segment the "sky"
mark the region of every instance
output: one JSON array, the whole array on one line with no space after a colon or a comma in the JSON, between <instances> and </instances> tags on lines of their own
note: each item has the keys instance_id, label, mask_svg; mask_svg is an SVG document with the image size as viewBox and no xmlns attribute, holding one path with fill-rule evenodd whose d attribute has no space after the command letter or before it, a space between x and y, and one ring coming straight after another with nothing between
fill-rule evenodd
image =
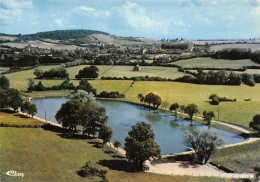
<instances>
[{"instance_id":1,"label":"sky","mask_svg":"<svg viewBox=\"0 0 260 182\"><path fill-rule=\"evenodd\" d=\"M46 31L70 29L86 29L102 31L113 35L122 36L145 37L159 40L163 38L168 39L183 38L187 40L208 39L235 39L260 38L260 0L131 0L127 1L119 0L0 0L0 32L11 34L26 34Z\"/></svg>"}]
</instances>

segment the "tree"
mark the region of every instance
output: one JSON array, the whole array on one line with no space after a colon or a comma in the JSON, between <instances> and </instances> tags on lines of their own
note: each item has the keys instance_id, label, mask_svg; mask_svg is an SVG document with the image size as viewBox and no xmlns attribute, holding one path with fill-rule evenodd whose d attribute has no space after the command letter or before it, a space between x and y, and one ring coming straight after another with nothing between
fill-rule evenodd
<instances>
[{"instance_id":1,"label":"tree","mask_svg":"<svg viewBox=\"0 0 260 182\"><path fill-rule=\"evenodd\" d=\"M185 105L180 105L180 109L182 113L182 120L183 118L183 114L185 109Z\"/></svg>"},{"instance_id":2,"label":"tree","mask_svg":"<svg viewBox=\"0 0 260 182\"><path fill-rule=\"evenodd\" d=\"M198 130L194 131L194 134L192 133L188 130L186 130L184 136L184 141L185 145L191 148L195 151L195 156L198 163L202 164L206 164L209 159L211 155L217 148L218 147L224 144L224 140L219 136L219 134L213 131L209 130L202 130L200 133Z\"/></svg>"},{"instance_id":3,"label":"tree","mask_svg":"<svg viewBox=\"0 0 260 182\"><path fill-rule=\"evenodd\" d=\"M9 106L10 102L10 98L7 92L7 90L4 90L0 89L0 108L10 107Z\"/></svg>"},{"instance_id":4,"label":"tree","mask_svg":"<svg viewBox=\"0 0 260 182\"><path fill-rule=\"evenodd\" d=\"M147 94L144 99L144 102L148 103L149 107L150 107L151 102L156 109L160 106L162 101L161 97L151 92L152 93Z\"/></svg>"},{"instance_id":5,"label":"tree","mask_svg":"<svg viewBox=\"0 0 260 182\"><path fill-rule=\"evenodd\" d=\"M144 102L144 98L143 94L139 93L138 96L139 99L141 103Z\"/></svg>"},{"instance_id":6,"label":"tree","mask_svg":"<svg viewBox=\"0 0 260 182\"><path fill-rule=\"evenodd\" d=\"M113 144L115 148L116 146L117 149L118 151L118 149L121 145L121 143L120 142L116 140Z\"/></svg>"},{"instance_id":7,"label":"tree","mask_svg":"<svg viewBox=\"0 0 260 182\"><path fill-rule=\"evenodd\" d=\"M35 84L34 79L33 78L29 78L28 86L27 90L31 92L32 91L34 90Z\"/></svg>"},{"instance_id":8,"label":"tree","mask_svg":"<svg viewBox=\"0 0 260 182\"><path fill-rule=\"evenodd\" d=\"M212 118L216 117L215 116L214 112L212 111L204 111L203 114L204 121L207 122L208 125L212 124L211 123Z\"/></svg>"},{"instance_id":9,"label":"tree","mask_svg":"<svg viewBox=\"0 0 260 182\"><path fill-rule=\"evenodd\" d=\"M94 137L99 130L106 124L108 117L106 114L106 111L104 107L102 107L98 106L95 102L85 102L80 112L81 117L83 118L80 124L83 128L84 129L83 132L91 135Z\"/></svg>"},{"instance_id":10,"label":"tree","mask_svg":"<svg viewBox=\"0 0 260 182\"><path fill-rule=\"evenodd\" d=\"M30 103L29 107L29 111L28 111L31 116L32 114L32 119L35 114L36 112L37 114L37 108L35 104Z\"/></svg>"},{"instance_id":11,"label":"tree","mask_svg":"<svg viewBox=\"0 0 260 182\"><path fill-rule=\"evenodd\" d=\"M162 107L166 110L169 105L169 102L167 101L163 101L162 103Z\"/></svg>"},{"instance_id":12,"label":"tree","mask_svg":"<svg viewBox=\"0 0 260 182\"><path fill-rule=\"evenodd\" d=\"M98 76L98 71L99 71L97 67L92 65L93 66L87 67L83 68L85 69L79 71L78 75L75 76L76 79L87 78L97 78Z\"/></svg>"},{"instance_id":13,"label":"tree","mask_svg":"<svg viewBox=\"0 0 260 182\"><path fill-rule=\"evenodd\" d=\"M144 99L144 101L146 104L147 102L150 108L150 105L152 102L154 95L153 93L150 93L146 95Z\"/></svg>"},{"instance_id":14,"label":"tree","mask_svg":"<svg viewBox=\"0 0 260 182\"><path fill-rule=\"evenodd\" d=\"M112 133L112 129L111 127L107 125L103 125L100 129L99 131L99 135L98 137L103 140L103 145L110 141L111 137L113 132Z\"/></svg>"},{"instance_id":15,"label":"tree","mask_svg":"<svg viewBox=\"0 0 260 182\"><path fill-rule=\"evenodd\" d=\"M0 76L0 89L5 89L6 90L10 87L10 83L8 79L8 78L3 75L4 76Z\"/></svg>"},{"instance_id":16,"label":"tree","mask_svg":"<svg viewBox=\"0 0 260 182\"><path fill-rule=\"evenodd\" d=\"M76 89L79 90L83 90L90 93L91 91L95 96L96 94L96 89L94 89L90 83L89 83L87 79L81 79L79 83L79 84Z\"/></svg>"},{"instance_id":17,"label":"tree","mask_svg":"<svg viewBox=\"0 0 260 182\"><path fill-rule=\"evenodd\" d=\"M6 91L8 103L7 106L13 108L16 112L20 106L21 106L23 101L22 100L21 94L20 93L17 89L11 88L7 89Z\"/></svg>"},{"instance_id":18,"label":"tree","mask_svg":"<svg viewBox=\"0 0 260 182\"><path fill-rule=\"evenodd\" d=\"M132 161L136 167L137 170L143 170L143 162L151 157L155 157L159 156L160 152L160 148L159 146L154 139L155 137L154 133L151 127L151 125L143 121L141 121L132 126L132 129L128 132L128 136L125 139L125 143L126 155L129 161Z\"/></svg>"},{"instance_id":19,"label":"tree","mask_svg":"<svg viewBox=\"0 0 260 182\"><path fill-rule=\"evenodd\" d=\"M43 70L35 69L33 73L36 77L36 78L41 79L43 78L43 72L44 74Z\"/></svg>"},{"instance_id":20,"label":"tree","mask_svg":"<svg viewBox=\"0 0 260 182\"><path fill-rule=\"evenodd\" d=\"M177 103L175 103L171 105L169 109L170 111L175 110L175 117L177 117L177 109L179 108L179 104Z\"/></svg>"},{"instance_id":21,"label":"tree","mask_svg":"<svg viewBox=\"0 0 260 182\"><path fill-rule=\"evenodd\" d=\"M184 110L184 112L188 114L189 116L190 121L192 121L193 115L199 112L198 106L195 104L189 104Z\"/></svg>"},{"instance_id":22,"label":"tree","mask_svg":"<svg viewBox=\"0 0 260 182\"><path fill-rule=\"evenodd\" d=\"M253 128L255 131L256 132L260 135L260 114L258 114L253 117L253 121L249 123L249 127Z\"/></svg>"},{"instance_id":23,"label":"tree","mask_svg":"<svg viewBox=\"0 0 260 182\"><path fill-rule=\"evenodd\" d=\"M29 110L30 102L24 102L21 107L21 111L24 112L28 113L27 114L28 117Z\"/></svg>"},{"instance_id":24,"label":"tree","mask_svg":"<svg viewBox=\"0 0 260 182\"><path fill-rule=\"evenodd\" d=\"M39 81L36 87L36 90L39 91L44 91L45 89L45 88L42 82L40 81Z\"/></svg>"},{"instance_id":25,"label":"tree","mask_svg":"<svg viewBox=\"0 0 260 182\"><path fill-rule=\"evenodd\" d=\"M154 106L157 110L160 105L161 105L162 101L161 97L157 95L154 95L152 101L153 106Z\"/></svg>"},{"instance_id":26,"label":"tree","mask_svg":"<svg viewBox=\"0 0 260 182\"><path fill-rule=\"evenodd\" d=\"M78 99L83 102L90 102L95 100L94 95L91 93L89 93L83 90L77 90L76 92L71 95L70 94L70 98L74 99Z\"/></svg>"},{"instance_id":27,"label":"tree","mask_svg":"<svg viewBox=\"0 0 260 182\"><path fill-rule=\"evenodd\" d=\"M61 105L60 109L57 112L55 116L55 117L59 124L60 123L61 123L63 127L67 127L70 129L75 129L76 131L76 126L80 124L82 118L80 114L81 110L82 110L83 104L81 101L74 99L72 99Z\"/></svg>"}]
</instances>

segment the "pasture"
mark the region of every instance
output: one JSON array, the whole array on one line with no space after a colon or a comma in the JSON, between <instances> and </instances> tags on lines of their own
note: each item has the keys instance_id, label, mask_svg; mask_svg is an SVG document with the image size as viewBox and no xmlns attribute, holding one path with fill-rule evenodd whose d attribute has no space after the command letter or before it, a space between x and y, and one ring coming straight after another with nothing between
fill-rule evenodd
<instances>
[{"instance_id":1,"label":"pasture","mask_svg":"<svg viewBox=\"0 0 260 182\"><path fill-rule=\"evenodd\" d=\"M157 94L161 97L163 101L167 100L171 104L176 102L182 105L187 105L193 103L197 104L200 111L201 116L204 110L211 110L215 112L216 118L214 119L218 119L218 109L219 111L219 120L243 126L248 128L248 124L252 119L255 114L259 114L260 102L260 95L258 94L260 89L260 85L256 83L255 87L250 87L245 85L237 86L211 85L202 85L185 83L171 82L136 82L133 86L126 94L126 99L129 100L138 102L137 94L142 93L144 96L150 92ZM221 102L219 106L210 105L208 97L214 93L221 97L233 98L237 98L238 102ZM253 101L243 101L249 98Z\"/></svg>"},{"instance_id":2,"label":"pasture","mask_svg":"<svg viewBox=\"0 0 260 182\"><path fill-rule=\"evenodd\" d=\"M177 103L186 105L192 103L198 104L201 116L204 110L213 110L216 116L215 120L218 119L218 110L219 112L219 120L236 124L248 127L248 124L252 119L255 114L259 114L260 102L260 97L259 92L260 88L260 84L256 84L253 88L245 85L238 86L216 85L202 85L185 83L171 82L157 82L153 81L139 82L135 82L131 88L132 80L89 80L93 87L97 89L97 93L104 91L118 91L126 94L125 100L139 102L137 96L140 92L145 95L150 92L154 92L162 97L162 100L166 100L171 104L177 102ZM11 87L16 88L22 91L26 91L28 86L28 80L30 77L34 77L33 70L28 70L26 71L18 72L6 75L10 81ZM110 76L119 76L124 75L129 76L130 73L129 66L99 66L100 74L106 74ZM223 102L218 106L209 105L209 95L215 93L222 97L237 98L238 102ZM70 91L49 91L47 92L35 92L31 94L25 93L25 95L34 97L47 96L67 96ZM162 76L159 72L163 72L164 67L154 67L154 69L145 66L145 74L149 73L153 74L157 71L156 76ZM63 80L41 80L45 86L51 86L59 84L63 82ZM82 69L85 65L68 68L71 78L77 73L79 69ZM41 66L40 69L48 70L54 66ZM74 85L78 85L79 80L72 80ZM166 71L165 75L170 75L170 70ZM252 101L245 101L243 100L251 98ZM38 83L39 79L34 81ZM135 74L139 74L142 72L138 72Z\"/></svg>"},{"instance_id":3,"label":"pasture","mask_svg":"<svg viewBox=\"0 0 260 182\"><path fill-rule=\"evenodd\" d=\"M182 60L170 63L170 64L174 64L180 66L181 66L184 68L195 68L193 67L199 68L197 67L204 68L224 68L237 69L242 68L245 66L255 66L259 64L255 63L249 59L239 60L230 60L218 59L214 59L207 57L198 57L200 58L195 58L184 60Z\"/></svg>"},{"instance_id":4,"label":"pasture","mask_svg":"<svg viewBox=\"0 0 260 182\"><path fill-rule=\"evenodd\" d=\"M105 153L101 148L97 148L85 140L64 138L62 137L62 133L45 130L41 128L24 128L4 127L0 127L0 141L1 143L0 158L1 163L0 174L2 181L29 181L27 182L41 181L101 181L101 178L97 177L91 178L92 177L83 178L76 174L88 161L93 168L108 170L107 177L110 181L127 181L131 182L140 181L156 181L159 179L163 181L183 181L183 180L191 182L212 181L221 182L227 180L219 178L203 177L181 176L171 176L146 173L129 173L118 170L109 170L108 168L98 164L100 161L107 160L116 161L117 159L112 158L110 155ZM23 119L18 116L13 116L11 113L1 114L1 119L7 123L12 125L12 121L8 118L15 119L18 124L24 123L24 120L31 120L29 119ZM18 173L23 173L24 177L18 177L8 176L4 173L11 170L15 170Z\"/></svg>"},{"instance_id":5,"label":"pasture","mask_svg":"<svg viewBox=\"0 0 260 182\"><path fill-rule=\"evenodd\" d=\"M178 72L178 68L169 67L149 66L140 66L140 71L133 71L133 66L118 66L104 65L100 65L98 66L97 66L99 70L99 78L103 76L108 77L130 77L145 76L147 75L151 77L153 76L156 77L156 76L164 78L170 78L174 79L180 77L184 75L182 72ZM72 67L67 69L70 74L70 79L74 79L79 70L87 66L85 65L80 65L82 66L78 66Z\"/></svg>"},{"instance_id":6,"label":"pasture","mask_svg":"<svg viewBox=\"0 0 260 182\"><path fill-rule=\"evenodd\" d=\"M260 50L260 44L222 44L218 45L214 45L210 47L210 50L216 51L221 50L225 48L240 48L251 49L252 53L253 51L257 51Z\"/></svg>"},{"instance_id":7,"label":"pasture","mask_svg":"<svg viewBox=\"0 0 260 182\"><path fill-rule=\"evenodd\" d=\"M1 148L0 152L1 168L1 180L6 181L47 181L86 181L81 177L75 173L88 162L86 161L91 161L91 165L99 169L105 169L104 167L97 164L98 160L105 159L109 160L113 159L110 155L106 154L100 149L94 147L83 140L65 139L59 136L59 133L55 133L50 131L46 131L41 128L14 128L9 127L5 128L0 128L0 132ZM8 176L4 174L10 170L16 170L17 172L25 174L23 178ZM97 181L97 178L93 179ZM89 178L87 181L91 181Z\"/></svg>"}]
</instances>

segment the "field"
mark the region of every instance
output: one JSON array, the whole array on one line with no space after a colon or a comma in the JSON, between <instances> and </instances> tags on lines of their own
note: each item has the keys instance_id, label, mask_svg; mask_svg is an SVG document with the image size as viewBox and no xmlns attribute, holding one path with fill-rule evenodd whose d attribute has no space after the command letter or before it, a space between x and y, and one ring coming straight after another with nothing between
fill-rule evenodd
<instances>
[{"instance_id":1,"label":"field","mask_svg":"<svg viewBox=\"0 0 260 182\"><path fill-rule=\"evenodd\" d=\"M220 45L215 45L210 47L211 50L216 51L226 48L242 48L251 49L251 51L255 51L260 50L260 44L224 44Z\"/></svg>"},{"instance_id":2,"label":"field","mask_svg":"<svg viewBox=\"0 0 260 182\"><path fill-rule=\"evenodd\" d=\"M138 98L137 97L138 93L142 93L144 95L148 94L149 92L153 92L161 96L163 101L166 100L171 104L176 102L184 105L194 103L198 105L200 112L201 116L204 110L211 110L215 112L216 118L214 119L218 119L217 115L219 108L219 120L228 122L248 127L248 124L252 119L254 115L259 113L260 103L260 95L258 94L260 89L260 85L256 83L255 87L249 87L245 85L237 86L231 86L203 85L183 83L171 82L136 82L130 90L126 94L126 99L138 102ZM237 98L238 102L226 102L222 103L218 106L213 106L209 104L208 100L209 95L215 93L223 98L225 96L229 98ZM251 97L252 101L247 102L243 100Z\"/></svg>"},{"instance_id":3,"label":"field","mask_svg":"<svg viewBox=\"0 0 260 182\"><path fill-rule=\"evenodd\" d=\"M0 157L1 161L1 180L5 181L16 180L20 182L21 178L16 178L5 175L5 172L12 170L16 170L17 172L21 172L25 174L23 181L83 181L83 179L75 173L82 168L87 161L92 161L92 165L100 169L105 168L95 163L102 159L112 159L110 156L104 153L99 149L93 147L85 141L72 139L65 139L61 137L56 133L50 131L46 131L40 128L0 128L1 149L1 153Z\"/></svg>"},{"instance_id":4,"label":"field","mask_svg":"<svg viewBox=\"0 0 260 182\"><path fill-rule=\"evenodd\" d=\"M238 86L204 85L193 84L173 82L156 82L152 81L142 82L137 82L130 88L129 88L133 81L131 80L90 80L90 82L94 88L96 88L98 93L105 91L118 91L126 94L126 100L139 102L137 96L140 93L147 94L150 92L156 93L162 97L162 100L167 100L170 104L177 102L185 105L193 103L198 104L201 116L204 110L210 110L214 111L217 117L219 111L219 117L214 118L224 121L248 127L248 124L252 119L254 115L260 113L260 95L258 94L260 89L260 84L256 84L253 88L245 85ZM28 70L26 71L18 72L6 75L11 82L10 86L26 92L28 85L28 78L33 77L33 70ZM110 76L121 76L125 75L128 76L132 74L129 66L99 66L100 74ZM228 102L222 103L218 106L213 106L209 104L209 95L215 93L222 97L237 98L238 102ZM46 92L25 93L25 95L34 97L47 96L67 96L70 91L50 91ZM146 74L150 73L161 77L163 72L170 77L170 68L155 67L153 70L152 67L145 67L143 71ZM67 69L72 79L77 72L81 69L86 66L85 65L73 67ZM41 80L45 86L51 86L59 84L63 82L63 80ZM48 70L54 66L41 66L40 69ZM78 85L79 80L72 80L74 85ZM243 100L251 98L252 101L247 102ZM135 74L139 74L143 72L138 72ZM36 84L39 80L35 80Z\"/></svg>"},{"instance_id":5,"label":"field","mask_svg":"<svg viewBox=\"0 0 260 182\"><path fill-rule=\"evenodd\" d=\"M27 118L23 115L22 115L8 111L2 112L4 111L0 111L0 123L14 125L37 125L39 126L44 124L44 123L32 118Z\"/></svg>"},{"instance_id":6,"label":"field","mask_svg":"<svg viewBox=\"0 0 260 182\"><path fill-rule=\"evenodd\" d=\"M239 60L228 60L220 59L204 58L200 57L202 58L196 58L184 60L182 60L175 62L169 64L175 64L184 68L191 68L195 67L208 68L229 68L234 69L243 68L243 66L250 66L259 65L249 60L251 59Z\"/></svg>"},{"instance_id":7,"label":"field","mask_svg":"<svg viewBox=\"0 0 260 182\"><path fill-rule=\"evenodd\" d=\"M172 78L172 79L180 77L184 75L182 72L178 72L178 68L164 67L147 66L143 66L139 67L142 69L139 71L133 71L133 66L108 66L104 65L102 66L97 66L99 70L99 78L103 76L108 77L128 77L145 76L147 75L151 77L152 76L158 76L164 78ZM82 69L87 66L85 65L80 65L82 66L77 66L69 68L67 68L67 69L70 74L70 78L73 79L74 79L76 74L78 74L79 69Z\"/></svg>"},{"instance_id":8,"label":"field","mask_svg":"<svg viewBox=\"0 0 260 182\"><path fill-rule=\"evenodd\" d=\"M238 146L231 147L218 150L212 156L210 160L212 162L220 164L220 165L239 173L242 172L254 172L253 169L255 165L259 164L260 160L259 150L260 146L260 142L258 139L258 141L251 143Z\"/></svg>"},{"instance_id":9,"label":"field","mask_svg":"<svg viewBox=\"0 0 260 182\"><path fill-rule=\"evenodd\" d=\"M24 128L0 127L0 139L1 145L0 156L1 166L0 171L1 181L69 181L100 181L101 179L96 177L94 178L83 178L76 174L86 163L90 161L90 165L98 169L104 169L108 170L107 178L111 181L127 181L131 182L140 181L156 181L159 179L163 181L182 181L184 180L190 182L212 181L221 182L227 180L219 178L202 177L180 176L170 176L145 173L128 173L121 171L111 170L97 163L100 161L105 160L116 160L109 155L104 153L102 149L93 147L93 144L88 143L84 140L63 138L61 133L45 130L41 128ZM25 122L31 122L30 119L26 119L10 114L1 113L1 119L7 123L12 125L14 119L18 124L22 124ZM24 177L14 177L5 175L6 171L14 170L20 173L24 173Z\"/></svg>"}]
</instances>

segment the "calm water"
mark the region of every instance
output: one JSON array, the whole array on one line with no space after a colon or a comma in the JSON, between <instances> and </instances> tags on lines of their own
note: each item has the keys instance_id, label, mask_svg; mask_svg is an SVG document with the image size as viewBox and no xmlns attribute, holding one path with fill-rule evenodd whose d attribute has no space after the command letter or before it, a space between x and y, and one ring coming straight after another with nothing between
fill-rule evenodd
<instances>
[{"instance_id":1,"label":"calm water","mask_svg":"<svg viewBox=\"0 0 260 182\"><path fill-rule=\"evenodd\" d=\"M188 129L193 131L195 128L202 129L207 129L208 127L200 124L194 123L191 127L189 121L184 120L177 118L177 122L174 116L158 112L151 111L142 107L130 104L119 102L108 101L98 100L98 104L106 108L106 112L109 117L107 124L113 128L113 135L111 141L119 140L123 146L124 140L132 126L138 121L145 121L151 124L155 135L155 139L161 148L161 154L168 154L185 151L186 147L183 143L183 137L184 131ZM38 111L39 112L35 115L45 119L45 109L47 119L56 122L55 115L57 111L60 107L62 103L66 102L69 99L63 98L46 98L32 101L37 105ZM228 132L211 127L211 130L217 131L226 142L226 144L238 143L239 142L244 141L244 138L238 135Z\"/></svg>"}]
</instances>

